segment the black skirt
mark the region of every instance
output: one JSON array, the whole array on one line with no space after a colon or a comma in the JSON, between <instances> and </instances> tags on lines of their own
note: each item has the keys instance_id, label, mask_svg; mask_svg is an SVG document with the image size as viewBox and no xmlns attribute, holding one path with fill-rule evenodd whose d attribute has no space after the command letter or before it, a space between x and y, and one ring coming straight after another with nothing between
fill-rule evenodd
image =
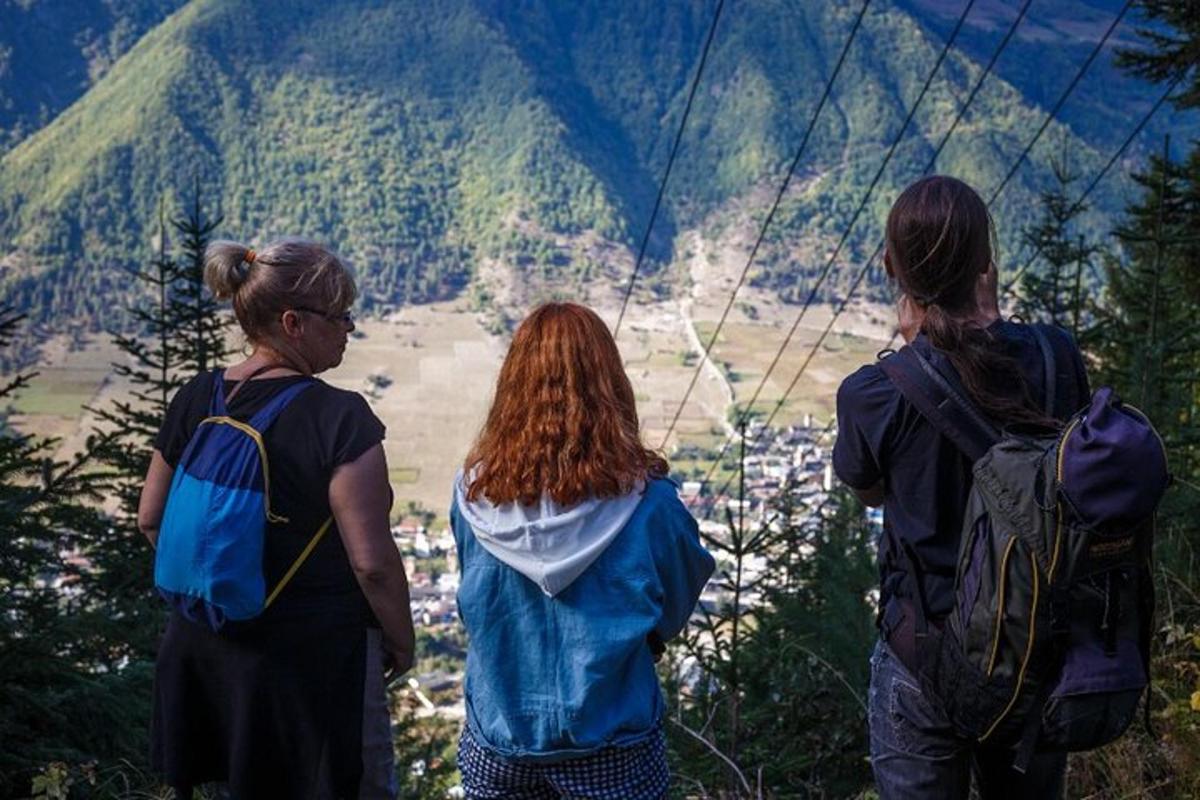
<instances>
[{"instance_id":1,"label":"black skirt","mask_svg":"<svg viewBox=\"0 0 1200 800\"><path fill-rule=\"evenodd\" d=\"M152 763L171 786L184 787L215 781L227 782L231 795L238 800L266 798L356 798L362 770L362 720L366 648L366 623L358 616L314 614L244 623L218 633L173 613L160 646L156 666L152 736Z\"/></svg>"}]
</instances>

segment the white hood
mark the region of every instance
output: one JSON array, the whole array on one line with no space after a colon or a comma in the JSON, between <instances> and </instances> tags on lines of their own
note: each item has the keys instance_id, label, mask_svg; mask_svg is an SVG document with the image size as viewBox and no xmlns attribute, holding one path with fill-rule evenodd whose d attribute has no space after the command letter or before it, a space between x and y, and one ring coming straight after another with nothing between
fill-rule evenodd
<instances>
[{"instance_id":1,"label":"white hood","mask_svg":"<svg viewBox=\"0 0 1200 800\"><path fill-rule=\"evenodd\" d=\"M600 556L625 525L640 502L644 486L640 483L628 494L616 498L588 499L569 507L561 506L545 495L537 505L527 506L512 503L496 506L484 499L467 501L462 469L455 478L455 497L461 513L471 527L478 542L492 555L536 583L546 595L553 596L567 587Z\"/></svg>"}]
</instances>

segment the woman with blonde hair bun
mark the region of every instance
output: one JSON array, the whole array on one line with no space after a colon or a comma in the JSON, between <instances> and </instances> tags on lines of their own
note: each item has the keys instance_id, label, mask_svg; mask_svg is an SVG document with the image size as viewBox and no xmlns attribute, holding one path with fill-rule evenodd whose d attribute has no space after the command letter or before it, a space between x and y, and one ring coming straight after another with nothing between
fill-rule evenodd
<instances>
[{"instance_id":1,"label":"woman with blonde hair bun","mask_svg":"<svg viewBox=\"0 0 1200 800\"><path fill-rule=\"evenodd\" d=\"M156 441L139 508L139 527L156 548L156 585L173 609L156 661L152 761L182 798L203 782L223 783L234 798L387 798L395 796L389 714L386 706L385 669L401 673L412 665L414 644L406 576L388 527L391 494L382 444L385 429L359 394L334 388L313 376L340 364L354 322L349 312L357 290L344 262L321 244L286 238L257 250L229 241L213 241L206 250L205 281L219 299L229 299L251 351L243 362L193 376L172 399ZM258 512L229 511L232 496L249 502ZM238 451L250 456L229 468Z\"/></svg>"}]
</instances>

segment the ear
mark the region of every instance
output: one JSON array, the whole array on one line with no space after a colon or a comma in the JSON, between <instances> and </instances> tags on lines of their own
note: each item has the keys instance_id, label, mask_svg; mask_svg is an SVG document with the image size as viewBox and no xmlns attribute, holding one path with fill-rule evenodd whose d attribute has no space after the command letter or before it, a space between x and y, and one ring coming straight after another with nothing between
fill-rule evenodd
<instances>
[{"instance_id":1,"label":"ear","mask_svg":"<svg viewBox=\"0 0 1200 800\"><path fill-rule=\"evenodd\" d=\"M285 336L292 339L301 337L303 330L303 325L301 315L295 311L290 309L283 312L280 319L281 328Z\"/></svg>"}]
</instances>

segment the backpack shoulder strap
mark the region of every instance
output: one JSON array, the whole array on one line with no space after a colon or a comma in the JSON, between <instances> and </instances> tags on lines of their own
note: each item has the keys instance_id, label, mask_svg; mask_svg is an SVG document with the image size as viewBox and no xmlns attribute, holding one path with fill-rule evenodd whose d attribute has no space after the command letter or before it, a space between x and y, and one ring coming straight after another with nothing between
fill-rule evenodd
<instances>
[{"instance_id":1,"label":"backpack shoulder strap","mask_svg":"<svg viewBox=\"0 0 1200 800\"><path fill-rule=\"evenodd\" d=\"M224 376L225 370L221 368L214 370L213 379L212 394L210 400L208 417L218 417L227 416L227 406L225 398L224 383Z\"/></svg>"},{"instance_id":2,"label":"backpack shoulder strap","mask_svg":"<svg viewBox=\"0 0 1200 800\"><path fill-rule=\"evenodd\" d=\"M1041 334L1039 341L1043 338L1054 359L1054 381L1057 403L1050 411L1050 415L1060 419L1068 418L1077 412L1088 401L1089 388L1086 384L1086 372L1080 350L1071 337L1064 329L1053 325L1032 325L1035 335ZM1079 374L1084 376L1084 382L1081 387L1078 378Z\"/></svg>"},{"instance_id":3,"label":"backpack shoulder strap","mask_svg":"<svg viewBox=\"0 0 1200 800\"><path fill-rule=\"evenodd\" d=\"M982 457L1000 438L1000 431L982 416L957 388L923 356L911 346L906 346L880 360L879 366L901 393L937 431L948 438L973 462Z\"/></svg>"},{"instance_id":4,"label":"backpack shoulder strap","mask_svg":"<svg viewBox=\"0 0 1200 800\"><path fill-rule=\"evenodd\" d=\"M1056 417L1058 374L1054 348L1047 333L1040 324L1030 325L1030 327L1038 346L1042 359L1044 374L1044 390L1043 409L1045 414L1050 417Z\"/></svg>"}]
</instances>

